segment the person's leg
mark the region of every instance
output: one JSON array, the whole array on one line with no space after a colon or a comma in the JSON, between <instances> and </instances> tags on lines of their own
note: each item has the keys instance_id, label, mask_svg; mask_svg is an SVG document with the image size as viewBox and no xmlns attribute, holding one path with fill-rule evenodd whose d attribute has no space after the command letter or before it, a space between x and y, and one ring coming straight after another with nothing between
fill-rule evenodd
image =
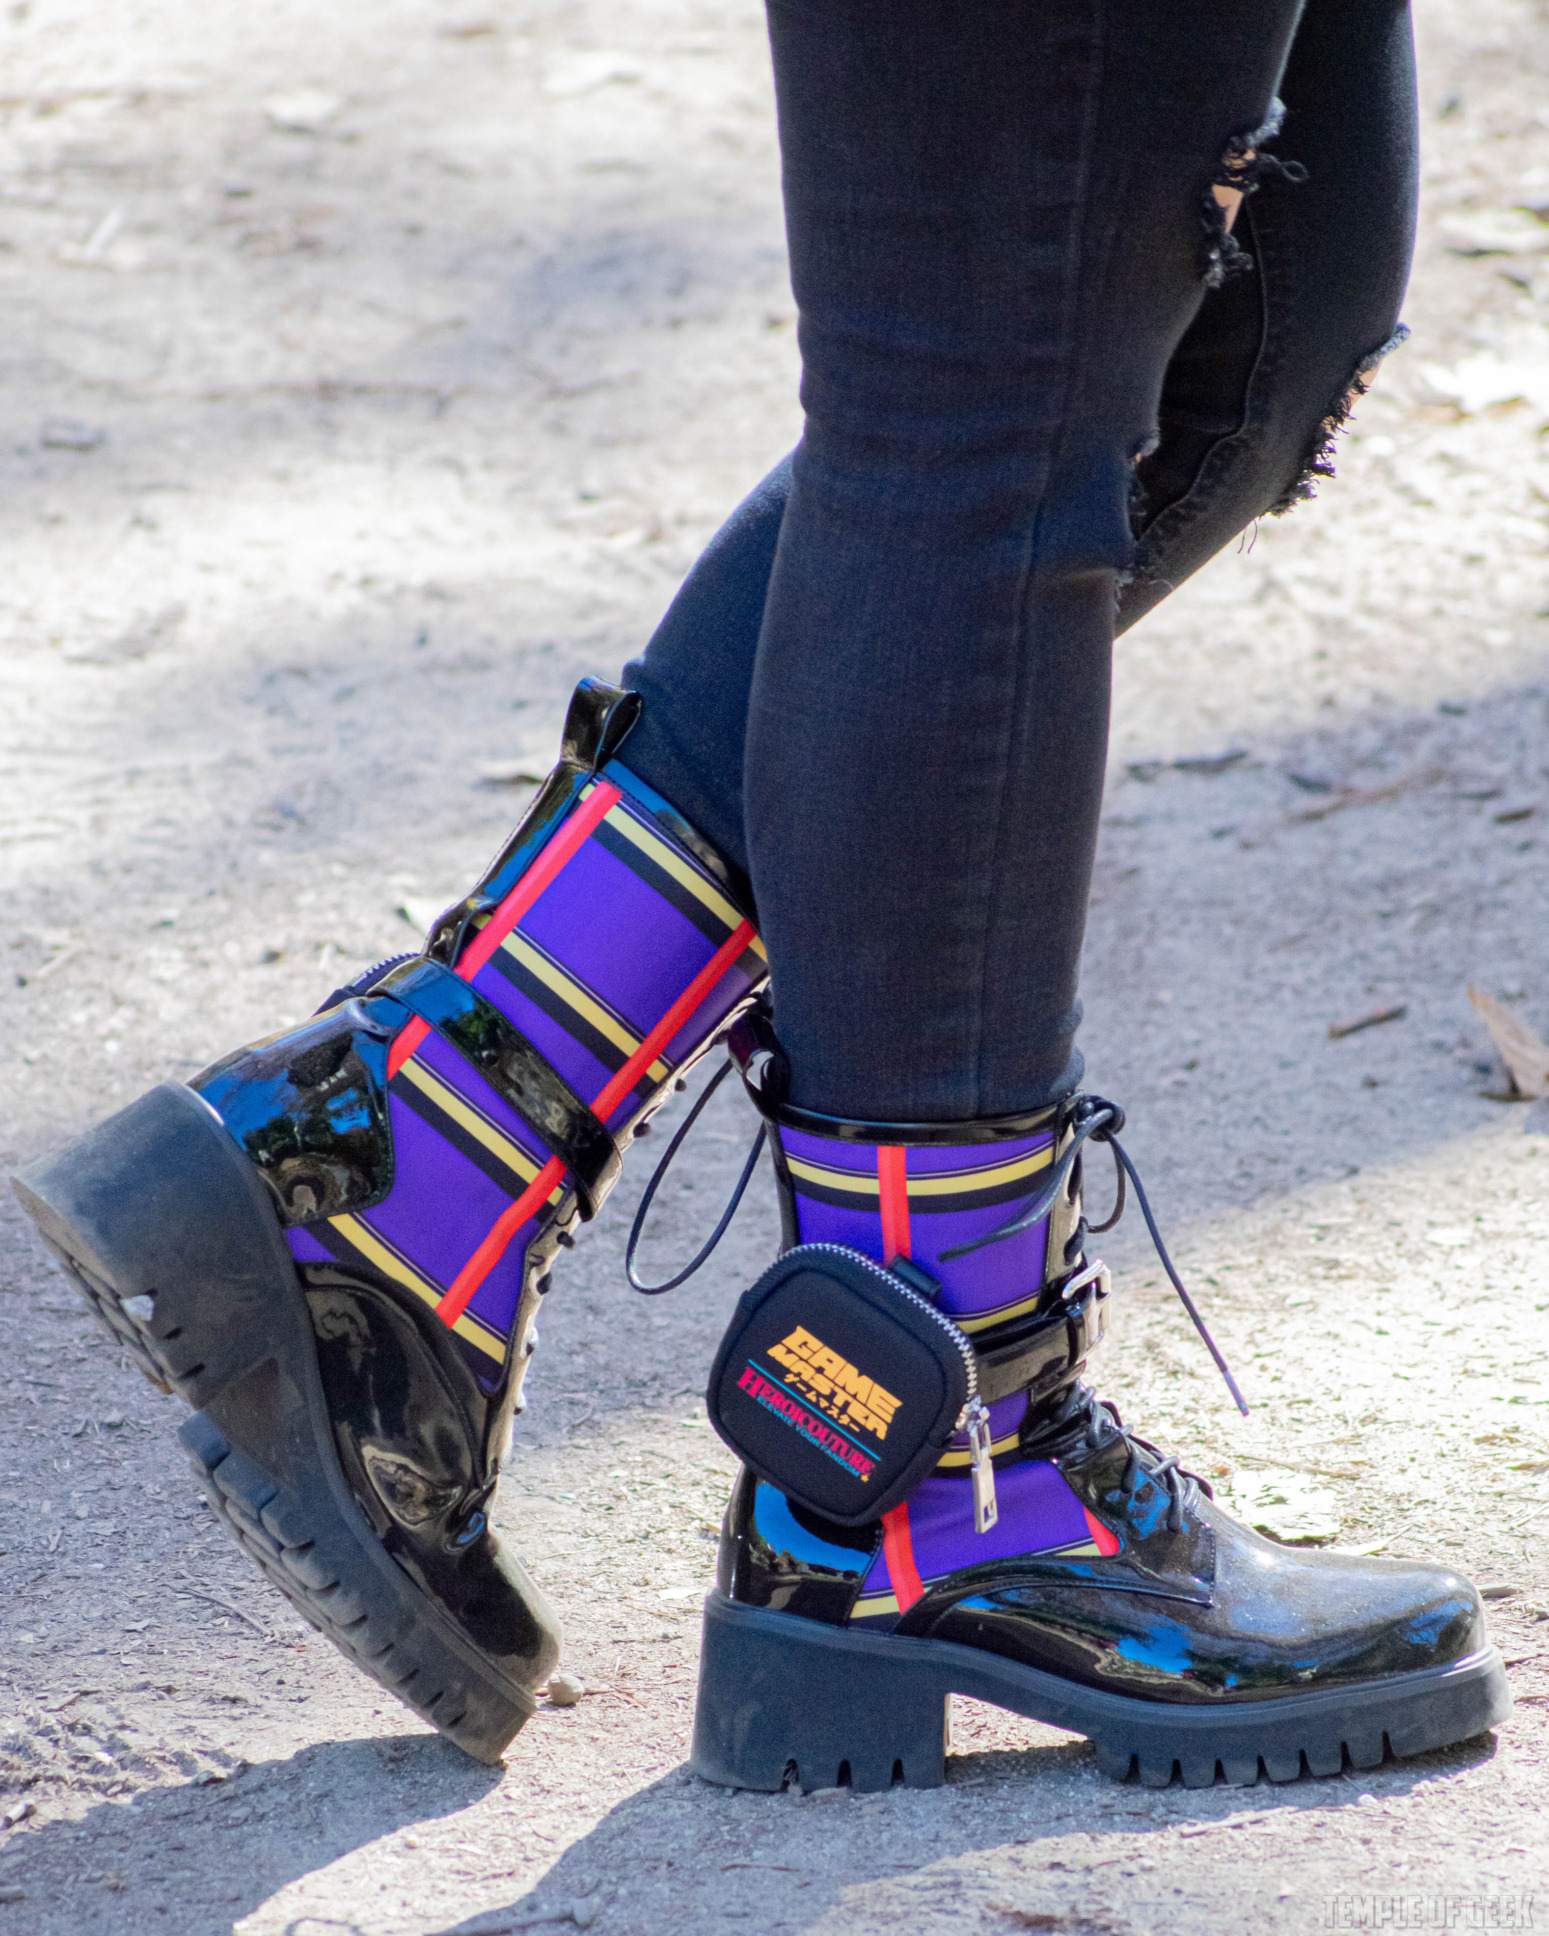
<instances>
[{"instance_id":1,"label":"person's leg","mask_svg":"<svg viewBox=\"0 0 1549 1936\"><path fill-rule=\"evenodd\" d=\"M1352 382L1394 338L1412 244L1416 169L1416 115L1413 56L1407 0L1309 0L1280 85L1287 120L1274 150L1307 170L1301 185L1267 171L1250 196L1235 232L1249 264L1208 292L1169 362L1157 416L1157 447L1140 461L1132 514L1143 541L1140 556L1122 573L1115 631L1121 634L1257 516L1289 507L1326 463L1323 448ZM790 489L792 458L786 457L741 504L688 576L660 626L624 679L649 701L630 748L638 769L746 867L742 783L748 703L767 587Z\"/></svg>"},{"instance_id":2,"label":"person's leg","mask_svg":"<svg viewBox=\"0 0 1549 1936\"><path fill-rule=\"evenodd\" d=\"M1299 8L1220 1L1207 7L988 4L947 25L935 4L775 0L770 11L806 414L754 666L744 781L750 863L797 1104L856 1117L943 1122L1029 1110L1069 1093L1078 1080L1076 979L1103 774L1115 584L1131 560L1130 495L1135 458L1150 442L1168 361L1200 305L1212 247L1199 215L1225 151L1266 124Z\"/></svg>"},{"instance_id":3,"label":"person's leg","mask_svg":"<svg viewBox=\"0 0 1549 1936\"><path fill-rule=\"evenodd\" d=\"M1196 1784L1328 1772L1464 1737L1504 1712L1505 1682L1472 1587L1443 1568L1283 1553L1214 1506L1208 1488L1130 1432L1081 1380L1104 1325L1107 1273L1084 1253L1079 1149L1122 1128L1122 1112L1074 1089L1075 977L1102 776L1115 593L1133 557L1131 488L1179 341L1234 256L1215 189L1269 139L1280 60L1299 8L1070 3L946 10L928 0L772 0L771 13L808 428L794 465L754 664L744 782L749 861L771 959L774 1019L739 1022L732 1045L772 1133L786 1249L741 1307L714 1376L713 1419L747 1464L724 1525L718 1593L708 1602L693 1766L713 1780L754 1787L940 1780L942 1695L969 1693L1091 1736L1110 1771ZM894 1330L936 1319L964 1372L942 1414Z\"/></svg>"},{"instance_id":4,"label":"person's leg","mask_svg":"<svg viewBox=\"0 0 1549 1936\"><path fill-rule=\"evenodd\" d=\"M1398 319L1412 253L1417 185L1417 110L1408 0L1308 0L1280 87L1287 112L1274 151L1306 178L1291 181L1269 170L1246 202L1234 233L1252 264L1209 293L1169 363L1159 412L1157 448L1138 465L1139 558L1121 586L1118 631L1129 627L1259 515L1284 512L1331 471L1332 438L1347 409L1400 333Z\"/></svg>"},{"instance_id":5,"label":"person's leg","mask_svg":"<svg viewBox=\"0 0 1549 1936\"><path fill-rule=\"evenodd\" d=\"M788 455L748 495L705 548L642 654L625 668L622 684L642 695L642 713L630 735L629 757L633 768L702 830L745 873L748 865L742 799L743 755L754 660L790 482L792 458Z\"/></svg>"}]
</instances>

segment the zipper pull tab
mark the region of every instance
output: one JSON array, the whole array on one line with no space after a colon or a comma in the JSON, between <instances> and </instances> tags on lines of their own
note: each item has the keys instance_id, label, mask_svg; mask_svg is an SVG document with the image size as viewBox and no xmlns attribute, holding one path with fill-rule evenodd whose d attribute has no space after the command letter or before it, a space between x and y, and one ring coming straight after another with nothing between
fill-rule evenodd
<instances>
[{"instance_id":1,"label":"zipper pull tab","mask_svg":"<svg viewBox=\"0 0 1549 1936\"><path fill-rule=\"evenodd\" d=\"M975 1396L968 1405L966 1427L969 1439L976 1533L984 1534L997 1524L998 1512L990 1436L990 1413L982 1400Z\"/></svg>"}]
</instances>

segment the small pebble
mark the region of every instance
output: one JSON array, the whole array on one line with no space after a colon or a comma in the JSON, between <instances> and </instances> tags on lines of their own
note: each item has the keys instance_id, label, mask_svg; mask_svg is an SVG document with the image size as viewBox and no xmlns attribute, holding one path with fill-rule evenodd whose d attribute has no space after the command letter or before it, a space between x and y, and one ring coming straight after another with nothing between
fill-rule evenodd
<instances>
[{"instance_id":1,"label":"small pebble","mask_svg":"<svg viewBox=\"0 0 1549 1936\"><path fill-rule=\"evenodd\" d=\"M850 1797L851 1791L848 1787L836 1786L813 1790L810 1797L813 1801L822 1802L833 1802L846 1800Z\"/></svg>"},{"instance_id":2,"label":"small pebble","mask_svg":"<svg viewBox=\"0 0 1549 1936\"><path fill-rule=\"evenodd\" d=\"M552 1706L569 1707L577 1705L586 1694L586 1686L579 1677L565 1673L551 1674L548 1684L547 1696Z\"/></svg>"}]
</instances>

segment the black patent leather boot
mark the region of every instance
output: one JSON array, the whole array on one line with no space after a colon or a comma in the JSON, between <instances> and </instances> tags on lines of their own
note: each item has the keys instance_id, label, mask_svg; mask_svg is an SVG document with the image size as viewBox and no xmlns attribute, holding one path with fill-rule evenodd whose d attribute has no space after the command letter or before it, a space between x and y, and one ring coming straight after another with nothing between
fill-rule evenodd
<instances>
[{"instance_id":1,"label":"black patent leather boot","mask_svg":"<svg viewBox=\"0 0 1549 1936\"><path fill-rule=\"evenodd\" d=\"M788 1244L839 1244L893 1267L917 1293L924 1283L975 1355L978 1397L989 1406L989 1448L961 1433L932 1474L874 1525L846 1528L824 1520L745 1470L724 1519L717 1590L708 1600L692 1765L709 1780L745 1787L934 1785L944 1779L944 1712L952 1691L1091 1737L1104 1771L1153 1785L1288 1780L1436 1748L1483 1732L1506 1714L1510 1695L1473 1586L1441 1565L1285 1548L1245 1528L1212 1499L1209 1486L1137 1436L1081 1380L1102 1331L1108 1274L1083 1254L1078 1144L1122 1126L1114 1108L1085 1097L1039 1118L942 1127L843 1123L777 1105L756 1085L776 1142ZM822 1377L760 1363L763 1378L797 1383L801 1405L824 1409Z\"/></svg>"},{"instance_id":2,"label":"black patent leather boot","mask_svg":"<svg viewBox=\"0 0 1549 1936\"><path fill-rule=\"evenodd\" d=\"M634 695L586 680L570 706L561 761L477 888L438 920L421 955L383 964L332 995L311 1022L231 1054L186 1085L166 1083L14 1181L19 1199L94 1310L154 1383L195 1407L180 1436L213 1506L247 1552L302 1613L355 1662L473 1755L493 1761L535 1707L534 1691L559 1659L559 1624L542 1595L491 1529L487 1515L554 1258L608 1195L630 1142L765 977L743 886L689 826L616 757L640 703Z\"/></svg>"}]
</instances>

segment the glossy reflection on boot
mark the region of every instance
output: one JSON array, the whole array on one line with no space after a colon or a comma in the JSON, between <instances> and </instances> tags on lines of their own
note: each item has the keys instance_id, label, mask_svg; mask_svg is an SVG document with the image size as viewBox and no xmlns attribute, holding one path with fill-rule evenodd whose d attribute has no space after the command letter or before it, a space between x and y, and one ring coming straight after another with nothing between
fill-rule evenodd
<instances>
[{"instance_id":1,"label":"glossy reflection on boot","mask_svg":"<svg viewBox=\"0 0 1549 1936\"><path fill-rule=\"evenodd\" d=\"M383 1548L480 1650L524 1683L550 1666L555 1626L541 1597L489 1528L487 1513L554 1257L607 1196L630 1140L768 975L742 882L683 819L616 759L640 706L638 696L586 679L573 695L560 758L520 824L473 889L435 923L422 955L383 962L345 986L308 1022L225 1057L193 1082L266 1186L304 1290L336 1449L347 1483Z\"/></svg>"},{"instance_id":2,"label":"glossy reflection on boot","mask_svg":"<svg viewBox=\"0 0 1549 1936\"><path fill-rule=\"evenodd\" d=\"M734 1496L723 1536L723 1589L734 1599L834 1624L976 1646L1063 1677L1144 1699L1215 1705L1361 1683L1460 1661L1485 1645L1483 1614L1474 1587L1448 1569L1420 1562L1367 1558L1282 1547L1242 1526L1186 1479L1175 1525L1167 1477L1152 1479L1143 1453L1131 1485L1123 1483L1132 1444L1114 1427L1096 1448L1051 1461L996 1462L1002 1511L993 1552L977 1559L970 1484L964 1479L928 1479L909 1502L902 1522L878 1528L867 1552L857 1550L861 1532L827 1525L792 1509L774 1488L745 1474Z\"/></svg>"},{"instance_id":3,"label":"glossy reflection on boot","mask_svg":"<svg viewBox=\"0 0 1549 1936\"><path fill-rule=\"evenodd\" d=\"M785 1497L779 1490L744 1470L738 1481L724 1524L718 1584L721 1591L738 1600L840 1625L847 1619L880 1544L880 1528L838 1528Z\"/></svg>"},{"instance_id":4,"label":"glossy reflection on boot","mask_svg":"<svg viewBox=\"0 0 1549 1936\"><path fill-rule=\"evenodd\" d=\"M215 1110L267 1185L283 1226L292 1227L367 1208L386 1199L393 1185L393 1148L387 1120L387 1057L402 1012L389 1016L353 1000L295 1028L233 1052L194 1078L191 1085Z\"/></svg>"},{"instance_id":5,"label":"glossy reflection on boot","mask_svg":"<svg viewBox=\"0 0 1549 1936\"><path fill-rule=\"evenodd\" d=\"M1469 1582L1441 1566L1288 1548L1250 1531L1204 1494L1199 1482L1173 1470L1152 1477L1162 1460L1123 1435L1104 1406L1084 1407L1091 1424L1075 1447L1041 1468L1055 1475L1088 1519L1111 1534L1113 1552L1082 1556L1035 1551L964 1567L930 1578L893 1630L976 1645L1071 1678L1141 1698L1217 1705L1366 1682L1461 1660L1484 1645L1484 1617ZM1041 1543L1048 1522L1023 1524L1029 1549Z\"/></svg>"},{"instance_id":6,"label":"glossy reflection on boot","mask_svg":"<svg viewBox=\"0 0 1549 1936\"><path fill-rule=\"evenodd\" d=\"M1012 1241L968 1250L962 1239L1013 1221L1035 1202L1083 1100L1074 1099L1059 1122L970 1126L954 1146L951 1126L840 1124L791 1109L749 1086L773 1126L786 1240L842 1242L879 1262L925 1259L939 1286L938 1308L957 1322L979 1355L980 1384L998 1392L989 1427L999 1516L979 1532L963 1434L913 1493L871 1528L841 1529L798 1507L765 1482L744 1472L724 1522L719 1585L731 1600L838 1627L969 1645L1081 1684L1151 1702L1217 1707L1375 1682L1464 1660L1486 1644L1475 1588L1444 1566L1284 1548L1240 1525L1213 1500L1207 1484L1125 1429L1116 1412L1080 1381L1089 1352L1101 1340L1107 1274L1085 1266L1078 1166L1063 1196Z\"/></svg>"},{"instance_id":7,"label":"glossy reflection on boot","mask_svg":"<svg viewBox=\"0 0 1549 1936\"><path fill-rule=\"evenodd\" d=\"M487 1445L494 1407L468 1378L436 1326L408 1311L391 1293L323 1266L304 1272L324 1386L340 1461L358 1503L387 1551L451 1615L475 1645L521 1679L542 1666L546 1632L533 1615L534 1587L488 1525L486 1510L497 1476Z\"/></svg>"},{"instance_id":8,"label":"glossy reflection on boot","mask_svg":"<svg viewBox=\"0 0 1549 1936\"><path fill-rule=\"evenodd\" d=\"M35 1200L71 1256L112 1255L91 1296L121 1337L144 1335L139 1361L198 1408L184 1441L252 1556L341 1648L477 1754L496 1752L531 1710L531 1689L558 1658L558 1622L486 1517L554 1261L617 1178L623 1153L676 1083L768 977L741 883L690 826L615 758L641 705L638 696L586 679L571 700L560 760L489 870L435 925L420 955L382 962L333 991L312 1019L227 1055L187 1085L162 1085L49 1170L62 1207Z\"/></svg>"}]
</instances>

